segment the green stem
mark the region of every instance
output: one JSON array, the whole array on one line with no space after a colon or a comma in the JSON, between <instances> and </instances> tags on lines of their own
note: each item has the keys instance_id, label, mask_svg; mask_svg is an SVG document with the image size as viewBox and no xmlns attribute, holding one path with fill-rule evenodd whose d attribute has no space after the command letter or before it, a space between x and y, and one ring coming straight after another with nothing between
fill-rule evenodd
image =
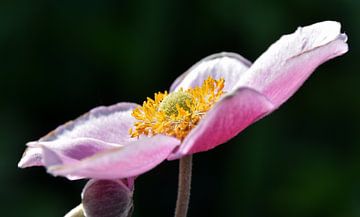
<instances>
[{"instance_id":1,"label":"green stem","mask_svg":"<svg viewBox=\"0 0 360 217\"><path fill-rule=\"evenodd\" d=\"M189 203L190 195L191 180L192 170L192 155L190 155L184 157L180 159L179 168L179 172L178 191L177 200L175 213L175 217L186 217L187 215Z\"/></svg>"}]
</instances>

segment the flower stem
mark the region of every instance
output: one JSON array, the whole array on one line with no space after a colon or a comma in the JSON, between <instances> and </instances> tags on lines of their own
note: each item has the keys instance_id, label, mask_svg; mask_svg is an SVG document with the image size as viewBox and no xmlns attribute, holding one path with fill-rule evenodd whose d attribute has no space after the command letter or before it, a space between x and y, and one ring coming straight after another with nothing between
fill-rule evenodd
<instances>
[{"instance_id":1,"label":"flower stem","mask_svg":"<svg viewBox=\"0 0 360 217\"><path fill-rule=\"evenodd\" d=\"M179 166L179 172L178 191L177 200L176 204L175 217L186 217L188 209L190 196L191 177L192 173L192 155L190 155L184 157L180 159Z\"/></svg>"}]
</instances>

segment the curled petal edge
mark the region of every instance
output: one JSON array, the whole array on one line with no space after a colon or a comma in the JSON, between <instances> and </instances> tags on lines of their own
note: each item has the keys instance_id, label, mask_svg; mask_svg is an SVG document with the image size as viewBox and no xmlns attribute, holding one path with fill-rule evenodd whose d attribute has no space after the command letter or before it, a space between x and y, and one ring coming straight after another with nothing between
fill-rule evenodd
<instances>
[{"instance_id":1,"label":"curled petal edge","mask_svg":"<svg viewBox=\"0 0 360 217\"><path fill-rule=\"evenodd\" d=\"M23 155L18 164L19 169L20 168L23 168L35 166L43 166L42 159L42 149L39 147L27 147L23 154Z\"/></svg>"}]
</instances>

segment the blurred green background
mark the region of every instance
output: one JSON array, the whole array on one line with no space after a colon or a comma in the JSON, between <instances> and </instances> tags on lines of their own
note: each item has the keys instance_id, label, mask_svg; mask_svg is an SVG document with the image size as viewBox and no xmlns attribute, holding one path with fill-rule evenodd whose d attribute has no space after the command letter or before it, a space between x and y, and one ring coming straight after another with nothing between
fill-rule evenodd
<instances>
[{"instance_id":1,"label":"blurred green background","mask_svg":"<svg viewBox=\"0 0 360 217\"><path fill-rule=\"evenodd\" d=\"M141 102L156 91L166 90L175 78L197 61L210 54L222 51L236 52L253 61L272 43L283 34L292 32L299 26L325 20L336 20L342 23L344 31L348 34L350 50L346 55L322 65L293 98L277 111L249 128L226 144L208 152L195 155L193 185L189 217L217 217L221 216L254 217L360 217L360 99L359 92L360 0L306 0L300 1L234 0L170 1L166 0L132 1L106 0L71 1L40 0L36 1L2 0L0 4L0 91L0 195L1 217L50 217L62 216L80 202L80 193L85 181L72 182L60 177L55 178L47 174L43 168L18 169L17 164L28 141L37 139L64 122L74 118L98 105L108 105L121 101ZM177 176L177 161L164 163L139 178L136 183L135 206L135 217L172 217L176 198Z\"/></svg>"}]
</instances>

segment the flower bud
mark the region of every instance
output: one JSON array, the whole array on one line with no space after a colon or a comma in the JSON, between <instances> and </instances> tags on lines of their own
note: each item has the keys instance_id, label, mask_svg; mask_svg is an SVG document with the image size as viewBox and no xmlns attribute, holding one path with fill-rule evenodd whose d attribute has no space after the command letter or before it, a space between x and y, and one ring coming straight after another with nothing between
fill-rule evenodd
<instances>
[{"instance_id":1,"label":"flower bud","mask_svg":"<svg viewBox=\"0 0 360 217\"><path fill-rule=\"evenodd\" d=\"M83 210L86 217L131 217L132 213L133 206L133 202L132 198L133 194L133 188L128 186L121 180L91 180L85 186L82 194L82 198Z\"/></svg>"}]
</instances>

